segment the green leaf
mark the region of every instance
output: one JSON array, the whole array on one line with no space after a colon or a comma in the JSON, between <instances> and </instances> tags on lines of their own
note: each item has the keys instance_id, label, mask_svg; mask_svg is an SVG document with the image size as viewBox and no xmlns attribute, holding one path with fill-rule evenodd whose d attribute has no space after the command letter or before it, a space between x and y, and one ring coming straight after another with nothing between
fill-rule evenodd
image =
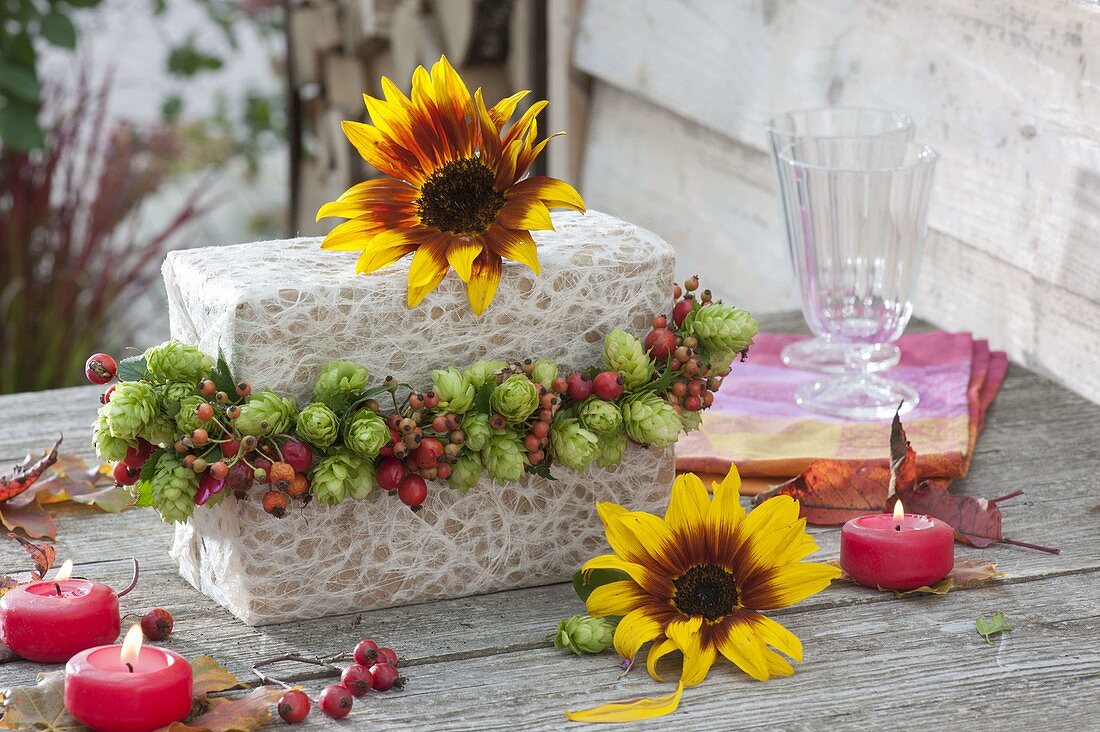
<instances>
[{"instance_id":1,"label":"green leaf","mask_svg":"<svg viewBox=\"0 0 1100 732\"><path fill-rule=\"evenodd\" d=\"M119 381L137 381L145 378L147 371L147 363L143 354L138 354L121 360L118 365L117 377Z\"/></svg>"},{"instance_id":2,"label":"green leaf","mask_svg":"<svg viewBox=\"0 0 1100 732\"><path fill-rule=\"evenodd\" d=\"M593 590L600 586L613 582L626 580L630 579L629 575L620 570L608 569L597 569L586 572L578 570L573 576L573 588L582 601L586 601Z\"/></svg>"},{"instance_id":3,"label":"green leaf","mask_svg":"<svg viewBox=\"0 0 1100 732\"><path fill-rule=\"evenodd\" d=\"M529 465L526 467L526 471L531 474L544 478L551 481L556 481L556 479L550 472L549 460L545 460L537 465Z\"/></svg>"},{"instance_id":4,"label":"green leaf","mask_svg":"<svg viewBox=\"0 0 1100 732\"><path fill-rule=\"evenodd\" d=\"M221 69L224 63L221 58L201 51L195 45L193 40L189 39L182 45L172 49L167 60L167 69L171 74L182 77L191 77L202 71L213 71Z\"/></svg>"},{"instance_id":5,"label":"green leaf","mask_svg":"<svg viewBox=\"0 0 1100 732\"><path fill-rule=\"evenodd\" d=\"M236 382L233 377L228 364L223 353L219 350L218 358L211 377L215 384L218 390L232 396L236 394Z\"/></svg>"},{"instance_id":6,"label":"green leaf","mask_svg":"<svg viewBox=\"0 0 1100 732\"><path fill-rule=\"evenodd\" d=\"M38 124L36 112L33 107L14 99L7 99L5 105L0 107L0 141L4 146L21 151L28 151L42 148L45 143L44 135ZM4 95L0 92L0 101Z\"/></svg>"},{"instance_id":7,"label":"green leaf","mask_svg":"<svg viewBox=\"0 0 1100 732\"><path fill-rule=\"evenodd\" d=\"M976 619L975 624L978 633L990 644L992 644L991 636L995 634L1006 632L1013 630L1012 626L1007 624L1003 612L997 612L990 619L980 616Z\"/></svg>"},{"instance_id":8,"label":"green leaf","mask_svg":"<svg viewBox=\"0 0 1100 732\"><path fill-rule=\"evenodd\" d=\"M8 96L19 99L32 105L37 105L40 97L40 87L33 68L7 63L0 63L0 91L7 92Z\"/></svg>"},{"instance_id":9,"label":"green leaf","mask_svg":"<svg viewBox=\"0 0 1100 732\"><path fill-rule=\"evenodd\" d=\"M658 378L644 385L632 393L648 392L663 393L669 389L677 373L668 368L667 363L663 370L659 372Z\"/></svg>"},{"instance_id":10,"label":"green leaf","mask_svg":"<svg viewBox=\"0 0 1100 732\"><path fill-rule=\"evenodd\" d=\"M166 99L163 103L161 109L162 118L168 122L174 122L179 119L183 108L183 99L175 95Z\"/></svg>"},{"instance_id":11,"label":"green leaf","mask_svg":"<svg viewBox=\"0 0 1100 732\"><path fill-rule=\"evenodd\" d=\"M153 452L144 464L142 470L139 480L133 487L132 492L135 499L135 506L140 507L148 507L153 505L152 491L153 483L153 475L157 464L167 450L158 450Z\"/></svg>"},{"instance_id":12,"label":"green leaf","mask_svg":"<svg viewBox=\"0 0 1100 732\"><path fill-rule=\"evenodd\" d=\"M492 411L490 404L490 397L496 386L495 382L491 377L476 392L473 403L472 411L488 414Z\"/></svg>"},{"instance_id":13,"label":"green leaf","mask_svg":"<svg viewBox=\"0 0 1100 732\"><path fill-rule=\"evenodd\" d=\"M41 30L43 37L55 46L71 49L75 48L76 42L76 30L68 16L54 8L41 20Z\"/></svg>"}]
</instances>

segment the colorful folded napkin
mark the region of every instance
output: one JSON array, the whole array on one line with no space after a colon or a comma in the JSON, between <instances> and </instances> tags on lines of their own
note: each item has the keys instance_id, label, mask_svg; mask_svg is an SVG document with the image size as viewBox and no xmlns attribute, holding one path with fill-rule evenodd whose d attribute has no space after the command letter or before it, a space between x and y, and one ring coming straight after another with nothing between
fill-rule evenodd
<instances>
[{"instance_id":1,"label":"colorful folded napkin","mask_svg":"<svg viewBox=\"0 0 1100 732\"><path fill-rule=\"evenodd\" d=\"M779 361L782 347L805 336L782 334L759 334L745 363L737 363L717 394L713 406L703 413L701 429L682 436L676 447L678 470L724 474L734 461L746 482L746 493L800 474L814 459L862 460L887 458L891 421L849 421L803 411L794 401L795 389L822 378L821 374L789 368ZM899 364L885 375L916 388L922 397L919 406L903 418L905 430L918 456L917 467L919 477L955 478L964 476L987 409L1002 383L1007 367L1006 353L990 350L986 340L974 340L969 333L930 332L905 335L898 342L902 355Z\"/></svg>"}]
</instances>

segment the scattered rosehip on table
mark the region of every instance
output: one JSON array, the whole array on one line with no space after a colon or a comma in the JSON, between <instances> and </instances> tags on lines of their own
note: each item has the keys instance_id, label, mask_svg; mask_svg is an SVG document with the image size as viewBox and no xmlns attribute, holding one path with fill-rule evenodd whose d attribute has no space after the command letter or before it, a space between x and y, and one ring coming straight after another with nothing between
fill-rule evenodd
<instances>
[{"instance_id":1,"label":"scattered rosehip on table","mask_svg":"<svg viewBox=\"0 0 1100 732\"><path fill-rule=\"evenodd\" d=\"M405 681L395 666L386 662L378 662L370 667L370 672L372 679L372 688L377 691L388 691L391 689L402 689Z\"/></svg>"},{"instance_id":2,"label":"scattered rosehip on table","mask_svg":"<svg viewBox=\"0 0 1100 732\"><path fill-rule=\"evenodd\" d=\"M356 663L368 668L375 663L378 658L378 653L379 645L374 641L370 639L362 639L356 646L353 652L353 657Z\"/></svg>"},{"instance_id":3,"label":"scattered rosehip on table","mask_svg":"<svg viewBox=\"0 0 1100 732\"><path fill-rule=\"evenodd\" d=\"M350 713L353 705L353 696L347 688L339 684L334 684L327 687L321 692L319 705L323 713L333 719L342 719Z\"/></svg>"},{"instance_id":4,"label":"scattered rosehip on table","mask_svg":"<svg viewBox=\"0 0 1100 732\"><path fill-rule=\"evenodd\" d=\"M170 635L173 629L174 625L173 617L168 611L161 608L154 608L145 613L141 619L141 625L142 631L146 638L152 641L162 641Z\"/></svg>"},{"instance_id":5,"label":"scattered rosehip on table","mask_svg":"<svg viewBox=\"0 0 1100 732\"><path fill-rule=\"evenodd\" d=\"M361 697L368 693L371 689L373 684L372 674L366 666L356 663L345 668L341 675L341 683L345 687L356 697Z\"/></svg>"},{"instance_id":6,"label":"scattered rosehip on table","mask_svg":"<svg viewBox=\"0 0 1100 732\"><path fill-rule=\"evenodd\" d=\"M310 699L302 690L292 689L284 693L278 702L277 709L280 717L286 722L291 724L303 721L309 713L311 706Z\"/></svg>"}]
</instances>

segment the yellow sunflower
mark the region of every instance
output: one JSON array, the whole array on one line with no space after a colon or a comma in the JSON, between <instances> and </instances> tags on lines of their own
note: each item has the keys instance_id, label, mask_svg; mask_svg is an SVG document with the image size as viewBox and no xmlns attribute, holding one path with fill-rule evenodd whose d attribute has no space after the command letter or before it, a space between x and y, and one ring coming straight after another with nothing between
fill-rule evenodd
<instances>
[{"instance_id":1,"label":"yellow sunflower","mask_svg":"<svg viewBox=\"0 0 1100 732\"><path fill-rule=\"evenodd\" d=\"M413 73L410 99L389 78L382 78L383 100L363 95L372 124L345 121L342 129L366 162L391 177L369 180L351 187L336 200L321 207L316 217L347 217L324 238L323 249L361 251L356 272L370 273L414 253L408 276L408 307L414 307L439 284L451 267L467 285L468 300L479 316L493 300L502 271L502 258L517 260L539 273L540 266L531 230L553 230L549 208L585 210L584 202L572 185L546 176L523 177L551 138L538 141L537 116L549 103L538 100L505 131L518 103L528 92L520 92L487 109L479 88L473 95L444 56L428 72L422 65Z\"/></svg>"},{"instance_id":2,"label":"yellow sunflower","mask_svg":"<svg viewBox=\"0 0 1100 732\"><path fill-rule=\"evenodd\" d=\"M713 484L713 500L701 480L693 474L680 475L674 483L665 518L604 502L597 505L613 553L595 557L583 565L583 570L609 569L622 571L630 578L596 587L586 602L592 616L622 616L614 634L615 649L630 660L650 641L646 669L657 681L656 663L674 650L683 654L682 681L676 693L653 703L614 704L569 715L583 721L626 721L673 711L683 687L701 683L720 654L756 680L793 674L793 668L784 655L801 663L803 645L793 633L759 611L790 606L824 589L841 573L837 567L801 561L819 548L807 532L796 501L787 496L773 497L747 515L739 502L740 478L734 466L722 482Z\"/></svg>"}]
</instances>

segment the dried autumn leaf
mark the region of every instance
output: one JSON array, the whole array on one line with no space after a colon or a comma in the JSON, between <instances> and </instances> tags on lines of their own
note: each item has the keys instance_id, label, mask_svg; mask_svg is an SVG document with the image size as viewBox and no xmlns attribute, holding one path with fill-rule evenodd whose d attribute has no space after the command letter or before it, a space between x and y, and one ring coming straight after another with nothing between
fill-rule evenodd
<instances>
[{"instance_id":1,"label":"dried autumn leaf","mask_svg":"<svg viewBox=\"0 0 1100 732\"><path fill-rule=\"evenodd\" d=\"M195 698L201 698L211 693L223 691L246 686L236 676L229 672L227 668L210 656L205 655L197 658L191 662L193 676L192 693Z\"/></svg>"},{"instance_id":2,"label":"dried autumn leaf","mask_svg":"<svg viewBox=\"0 0 1100 732\"><path fill-rule=\"evenodd\" d=\"M852 518L870 513L882 512L890 479L890 469L880 461L859 463L826 459L813 461L801 475L768 491L758 494L754 500L756 505L776 495L788 495L799 501L801 515L808 523L818 525L839 525Z\"/></svg>"},{"instance_id":3,"label":"dried autumn leaf","mask_svg":"<svg viewBox=\"0 0 1100 732\"><path fill-rule=\"evenodd\" d=\"M11 730L36 730L40 732L65 732L86 731L87 728L71 716L66 709L63 702L64 670L39 674L36 686L14 687L7 691L3 718L0 722L0 729Z\"/></svg>"},{"instance_id":4,"label":"dried autumn leaf","mask_svg":"<svg viewBox=\"0 0 1100 732\"><path fill-rule=\"evenodd\" d=\"M89 469L85 461L75 455L61 454L48 477L40 480L31 488L7 505L24 505L34 500L43 505L70 501L87 505L94 505L107 512L118 513L133 504L133 498L125 487L117 485L113 478L111 465L103 465Z\"/></svg>"},{"instance_id":5,"label":"dried autumn leaf","mask_svg":"<svg viewBox=\"0 0 1100 732\"><path fill-rule=\"evenodd\" d=\"M22 493L35 483L42 473L56 462L58 455L57 450L63 439L62 435L45 454L37 460L28 455L24 462L17 465L8 473L0 477L0 502L6 501Z\"/></svg>"},{"instance_id":6,"label":"dried autumn leaf","mask_svg":"<svg viewBox=\"0 0 1100 732\"><path fill-rule=\"evenodd\" d=\"M236 699L207 698L208 711L186 722L177 722L165 728L166 732L253 732L272 720L271 707L283 693L283 689L273 686L262 686Z\"/></svg>"},{"instance_id":7,"label":"dried autumn leaf","mask_svg":"<svg viewBox=\"0 0 1100 732\"><path fill-rule=\"evenodd\" d=\"M0 522L8 531L23 530L30 538L55 538L57 533L57 527L52 515L46 511L36 500L25 505L19 506L13 506L9 504L0 504Z\"/></svg>"},{"instance_id":8,"label":"dried autumn leaf","mask_svg":"<svg viewBox=\"0 0 1100 732\"><path fill-rule=\"evenodd\" d=\"M884 592L893 592L897 598L913 594L928 594L943 595L954 589L966 589L982 585L1005 576L1003 572L997 571L995 562L979 559L956 559L954 567L945 578L932 585L919 587L909 591L897 591L879 587L878 590ZM855 582L850 576L844 573L838 579L842 581ZM826 564L839 567L839 562L832 560Z\"/></svg>"},{"instance_id":9,"label":"dried autumn leaf","mask_svg":"<svg viewBox=\"0 0 1100 732\"><path fill-rule=\"evenodd\" d=\"M8 536L20 542L24 549L32 558L35 568L36 575L35 579L42 579L53 564L56 558L56 551L55 547L49 544L35 544L14 533L9 532Z\"/></svg>"}]
</instances>

